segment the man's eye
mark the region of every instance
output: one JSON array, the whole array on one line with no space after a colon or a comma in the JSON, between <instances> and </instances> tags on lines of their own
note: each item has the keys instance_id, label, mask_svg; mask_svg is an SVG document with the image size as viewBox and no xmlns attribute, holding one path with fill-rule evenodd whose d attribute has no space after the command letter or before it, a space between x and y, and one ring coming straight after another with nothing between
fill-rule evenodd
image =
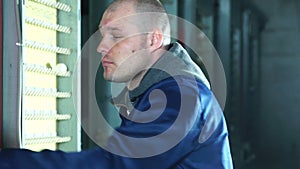
<instances>
[{"instance_id":1,"label":"man's eye","mask_svg":"<svg viewBox=\"0 0 300 169\"><path fill-rule=\"evenodd\" d=\"M123 38L123 36L113 36L114 39L119 39Z\"/></svg>"}]
</instances>

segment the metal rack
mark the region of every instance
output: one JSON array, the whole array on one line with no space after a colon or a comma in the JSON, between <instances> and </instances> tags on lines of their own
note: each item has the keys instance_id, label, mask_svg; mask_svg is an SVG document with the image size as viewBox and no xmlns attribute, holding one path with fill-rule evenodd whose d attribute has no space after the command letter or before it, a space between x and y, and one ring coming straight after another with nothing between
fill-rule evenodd
<instances>
[{"instance_id":1,"label":"metal rack","mask_svg":"<svg viewBox=\"0 0 300 169\"><path fill-rule=\"evenodd\" d=\"M16 44L22 47L22 94L22 141L21 146L32 150L53 149L51 150L60 149L66 151L76 151L80 150L80 127L78 121L80 117L80 113L78 108L74 106L81 102L78 98L78 93L72 94L74 88L73 79L79 77L78 72L72 72L76 67L77 62L80 42L79 31L80 16L79 9L79 0L73 0L66 2L62 0L23 0L22 7L22 42ZM62 114L57 112L69 112L66 114Z\"/></svg>"}]
</instances>

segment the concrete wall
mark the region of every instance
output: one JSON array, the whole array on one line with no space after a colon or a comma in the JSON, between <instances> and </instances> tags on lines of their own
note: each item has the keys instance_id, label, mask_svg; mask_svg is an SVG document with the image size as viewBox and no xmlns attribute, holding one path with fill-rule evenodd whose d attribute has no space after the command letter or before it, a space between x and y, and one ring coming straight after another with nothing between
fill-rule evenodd
<instances>
[{"instance_id":1,"label":"concrete wall","mask_svg":"<svg viewBox=\"0 0 300 169\"><path fill-rule=\"evenodd\" d=\"M261 168L283 169L288 168L300 168L300 80L300 6L300 1L296 0L270 0L266 1L256 0L251 1L267 16L268 21L262 35L261 82L261 104L259 112L259 117L254 118L258 121L252 122L258 125L257 138L258 147L257 156L260 160L260 164Z\"/></svg>"}]
</instances>

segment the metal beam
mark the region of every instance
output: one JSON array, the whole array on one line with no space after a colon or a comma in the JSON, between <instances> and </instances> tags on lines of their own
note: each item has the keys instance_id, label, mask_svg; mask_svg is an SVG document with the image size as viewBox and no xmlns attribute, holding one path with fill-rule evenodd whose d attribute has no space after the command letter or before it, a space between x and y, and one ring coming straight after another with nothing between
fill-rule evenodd
<instances>
[{"instance_id":1,"label":"metal beam","mask_svg":"<svg viewBox=\"0 0 300 169\"><path fill-rule=\"evenodd\" d=\"M214 40L217 51L222 62L226 77L227 85L227 90L228 92L228 87L230 87L230 71L231 41L231 0L217 0L217 2L216 7L217 5L216 11L215 28L216 32L215 35ZM227 104L229 101L229 97L227 97ZM226 110L226 105L225 107L225 112Z\"/></svg>"},{"instance_id":2,"label":"metal beam","mask_svg":"<svg viewBox=\"0 0 300 169\"><path fill-rule=\"evenodd\" d=\"M20 108L21 110L20 97L21 94L20 89L20 72L21 48L15 44L20 42L20 33L19 26L20 22L19 17L19 8L17 2L15 0L11 1L3 1L3 39L6 39L3 42L3 113L3 147L5 148L9 147L20 148L20 133L21 129L20 122Z\"/></svg>"},{"instance_id":3,"label":"metal beam","mask_svg":"<svg viewBox=\"0 0 300 169\"><path fill-rule=\"evenodd\" d=\"M3 55L2 57L3 52L2 47L3 47L2 44L2 19L3 15L2 6L2 0L0 0L0 14L1 12L0 21L0 97L1 95L0 102L0 148L2 148L2 125L3 121L2 114L3 116L2 101L3 95L2 91L2 87L3 79L2 81L3 77L2 79L3 76L2 71L3 67L2 66L3 62L2 64Z\"/></svg>"}]
</instances>

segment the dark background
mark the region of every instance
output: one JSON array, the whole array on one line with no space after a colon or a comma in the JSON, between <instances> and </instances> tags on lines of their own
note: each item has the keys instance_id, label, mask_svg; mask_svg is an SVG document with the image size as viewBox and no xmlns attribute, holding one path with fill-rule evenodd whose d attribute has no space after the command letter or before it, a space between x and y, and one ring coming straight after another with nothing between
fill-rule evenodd
<instances>
[{"instance_id":1,"label":"dark background","mask_svg":"<svg viewBox=\"0 0 300 169\"><path fill-rule=\"evenodd\" d=\"M172 6L171 12L190 21L202 29L209 29L211 40L218 52L223 64L227 81L227 95L225 112L230 132L230 138L235 168L240 169L300 169L300 106L300 31L300 1L296 0L202 0L162 0L168 6ZM83 44L92 33L96 31L102 13L109 0L82 0L82 40ZM213 17L213 24L207 28L203 22L206 17Z\"/></svg>"}]
</instances>

